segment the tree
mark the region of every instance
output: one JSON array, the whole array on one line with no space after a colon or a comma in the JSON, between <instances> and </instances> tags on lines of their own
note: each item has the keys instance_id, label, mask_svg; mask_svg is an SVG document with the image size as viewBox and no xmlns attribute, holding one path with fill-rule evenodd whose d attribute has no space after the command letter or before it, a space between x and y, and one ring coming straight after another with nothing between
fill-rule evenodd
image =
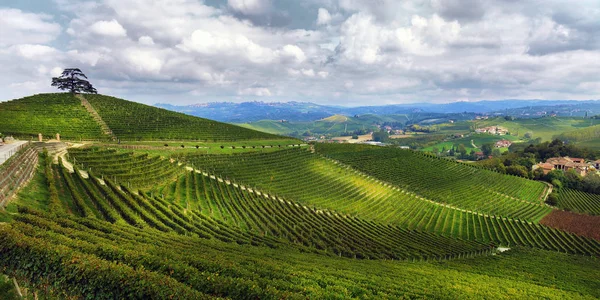
<instances>
[{"instance_id":1,"label":"tree","mask_svg":"<svg viewBox=\"0 0 600 300\"><path fill-rule=\"evenodd\" d=\"M506 169L507 174L515 175L518 176L526 178L529 178L529 174L527 169L525 167L518 165L511 165L513 166L508 166Z\"/></svg>"},{"instance_id":2,"label":"tree","mask_svg":"<svg viewBox=\"0 0 600 300\"><path fill-rule=\"evenodd\" d=\"M87 93L96 94L97 91L87 79L86 75L78 68L67 68L62 72L61 76L52 78L52 82L51 86L55 86L61 90L67 90L71 93Z\"/></svg>"},{"instance_id":3,"label":"tree","mask_svg":"<svg viewBox=\"0 0 600 300\"><path fill-rule=\"evenodd\" d=\"M458 146L458 150L456 150L460 153L460 157L462 158L465 158L467 154L467 151L465 146L463 145L465 144L461 144Z\"/></svg>"},{"instance_id":4,"label":"tree","mask_svg":"<svg viewBox=\"0 0 600 300\"><path fill-rule=\"evenodd\" d=\"M557 205L558 201L558 196L556 192L552 192L552 193L548 195L547 200L545 202L550 205L555 206Z\"/></svg>"},{"instance_id":5,"label":"tree","mask_svg":"<svg viewBox=\"0 0 600 300\"><path fill-rule=\"evenodd\" d=\"M373 141L385 143L388 139L389 138L389 134L385 131L383 130L378 131L380 132L374 132L372 136Z\"/></svg>"},{"instance_id":6,"label":"tree","mask_svg":"<svg viewBox=\"0 0 600 300\"><path fill-rule=\"evenodd\" d=\"M486 157L492 154L492 151L494 148L493 144L489 143L488 143L481 145L481 150Z\"/></svg>"}]
</instances>

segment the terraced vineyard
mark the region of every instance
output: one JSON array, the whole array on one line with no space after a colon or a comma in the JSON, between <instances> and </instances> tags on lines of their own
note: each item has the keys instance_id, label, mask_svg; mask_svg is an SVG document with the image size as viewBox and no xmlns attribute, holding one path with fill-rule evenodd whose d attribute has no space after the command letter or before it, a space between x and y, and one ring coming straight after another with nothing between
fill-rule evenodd
<instances>
[{"instance_id":1,"label":"terraced vineyard","mask_svg":"<svg viewBox=\"0 0 600 300\"><path fill-rule=\"evenodd\" d=\"M176 203L170 203L142 193L136 194L123 186L117 186L109 180L85 179L77 171L72 175L62 168L61 174L73 199L74 206L69 211L76 216L101 219L114 223L124 223L141 228L149 227L165 232L176 232L180 234L193 234L207 239L215 238L223 241L241 244L268 245L273 247L287 242L300 247L303 251L328 253L343 256L359 258L419 259L446 257L447 258L487 253L492 249L484 244L460 241L424 233L386 226L333 214L314 211L255 192L251 192L199 174L189 173L182 178L193 178L198 182L193 191L187 190L185 194L186 201L202 203L203 209L186 209Z\"/></svg>"},{"instance_id":2,"label":"terraced vineyard","mask_svg":"<svg viewBox=\"0 0 600 300\"><path fill-rule=\"evenodd\" d=\"M202 155L190 155L181 159L192 165L215 174L220 174L251 185L255 185L266 191L272 190L307 204L320 205L326 194L336 198L342 208L352 203L364 201L365 197L374 199L374 203L385 202L396 197L405 198L404 194L390 188L382 189L380 183L358 173L353 170L334 161L328 160L302 149L292 149L273 153L259 153L228 156ZM417 154L410 154L405 161L395 160L385 157L372 163L386 170L387 174L379 178L412 193L408 197L420 196L461 209L493 215L498 215L532 221L537 221L552 210L539 202L546 187L541 183L517 178L454 163L433 159ZM367 171L377 170L376 166L370 167ZM418 168L421 172L412 172L413 168ZM405 168L404 163L413 165ZM389 207L381 210L390 212ZM419 173L427 173L429 178ZM444 181L452 182L451 186ZM304 178L300 182L296 178ZM515 198L521 195L526 197Z\"/></svg>"},{"instance_id":3,"label":"terraced vineyard","mask_svg":"<svg viewBox=\"0 0 600 300\"><path fill-rule=\"evenodd\" d=\"M45 138L54 138L56 133L60 133L62 138L77 140L82 139L86 140L91 139L106 139L102 133L100 127L81 104L81 101L70 94L66 93L58 93L56 94L41 94L5 102L0 103L0 131L5 135L12 135L20 138L37 140L38 133L42 133Z\"/></svg>"},{"instance_id":4,"label":"terraced vineyard","mask_svg":"<svg viewBox=\"0 0 600 300\"><path fill-rule=\"evenodd\" d=\"M154 186L166 181L174 180L178 173L178 169L173 167L171 162L158 156L150 157L146 154L136 155L132 152L119 152L115 149L111 149L93 147L89 148L73 148L69 150L69 157L77 166L91 170L91 172L105 176L130 187L135 187L144 188Z\"/></svg>"},{"instance_id":5,"label":"terraced vineyard","mask_svg":"<svg viewBox=\"0 0 600 300\"><path fill-rule=\"evenodd\" d=\"M580 191L568 189L564 189L559 192L559 194L557 206L563 209L579 213L594 215L600 215L600 195L596 194L587 193Z\"/></svg>"},{"instance_id":6,"label":"terraced vineyard","mask_svg":"<svg viewBox=\"0 0 600 300\"><path fill-rule=\"evenodd\" d=\"M269 134L219 122L187 115L116 98L102 95L85 95L85 97L119 139L130 141L143 140L193 140L210 142L215 141L224 141L272 139L289 139L284 137Z\"/></svg>"},{"instance_id":7,"label":"terraced vineyard","mask_svg":"<svg viewBox=\"0 0 600 300\"><path fill-rule=\"evenodd\" d=\"M448 204L465 209L486 213L514 217L534 221L538 221L551 211L543 202L548 187L544 184L539 182L502 174L413 151L394 148L371 147L362 145L344 147L339 145L323 144L317 146L318 151L329 157L340 161L370 175L438 202Z\"/></svg>"},{"instance_id":8,"label":"terraced vineyard","mask_svg":"<svg viewBox=\"0 0 600 300\"><path fill-rule=\"evenodd\" d=\"M518 245L574 253L596 254L600 252L600 243L572 235L537 224L515 219L472 212L444 205L398 188L380 182L333 161L322 158L305 150L291 149L272 153L252 153L226 156L204 155L196 155L184 157L188 164L229 179L286 199L292 199L310 207L317 207L337 211L373 221L405 228L427 231L458 238L513 246ZM181 180L170 188L172 195L166 193L168 197L179 203L183 197L176 195L188 193L189 180ZM535 206L526 202L513 200L515 204L527 208Z\"/></svg>"}]
</instances>

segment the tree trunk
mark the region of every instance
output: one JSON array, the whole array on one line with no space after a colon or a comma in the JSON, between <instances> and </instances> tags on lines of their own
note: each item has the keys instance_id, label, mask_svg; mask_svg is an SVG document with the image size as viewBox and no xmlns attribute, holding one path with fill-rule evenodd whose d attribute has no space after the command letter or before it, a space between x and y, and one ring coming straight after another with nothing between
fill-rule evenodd
<instances>
[{"instance_id":1,"label":"tree trunk","mask_svg":"<svg viewBox=\"0 0 600 300\"><path fill-rule=\"evenodd\" d=\"M23 298L23 295L19 286L16 280L17 279L13 277L13 283L15 287L15 291L16 290L18 295L22 298Z\"/></svg>"}]
</instances>

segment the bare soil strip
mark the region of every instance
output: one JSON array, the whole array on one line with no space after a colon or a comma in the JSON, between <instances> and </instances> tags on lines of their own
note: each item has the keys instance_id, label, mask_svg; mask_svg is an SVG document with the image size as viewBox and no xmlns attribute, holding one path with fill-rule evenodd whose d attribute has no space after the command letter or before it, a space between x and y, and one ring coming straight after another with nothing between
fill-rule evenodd
<instances>
[{"instance_id":1,"label":"bare soil strip","mask_svg":"<svg viewBox=\"0 0 600 300\"><path fill-rule=\"evenodd\" d=\"M593 216L574 213L566 211L554 210L540 221L540 224L566 231L577 235L594 239L600 241L600 216Z\"/></svg>"}]
</instances>

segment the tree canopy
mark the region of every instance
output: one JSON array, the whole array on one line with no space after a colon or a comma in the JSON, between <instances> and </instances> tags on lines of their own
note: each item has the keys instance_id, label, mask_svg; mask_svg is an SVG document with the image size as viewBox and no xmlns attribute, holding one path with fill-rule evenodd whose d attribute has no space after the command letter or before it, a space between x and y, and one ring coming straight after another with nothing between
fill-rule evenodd
<instances>
[{"instance_id":1,"label":"tree canopy","mask_svg":"<svg viewBox=\"0 0 600 300\"><path fill-rule=\"evenodd\" d=\"M87 76L78 68L67 68L62 72L61 76L52 78L52 86L56 86L59 90L67 90L72 93L89 93L96 94L97 91L88 80Z\"/></svg>"}]
</instances>

